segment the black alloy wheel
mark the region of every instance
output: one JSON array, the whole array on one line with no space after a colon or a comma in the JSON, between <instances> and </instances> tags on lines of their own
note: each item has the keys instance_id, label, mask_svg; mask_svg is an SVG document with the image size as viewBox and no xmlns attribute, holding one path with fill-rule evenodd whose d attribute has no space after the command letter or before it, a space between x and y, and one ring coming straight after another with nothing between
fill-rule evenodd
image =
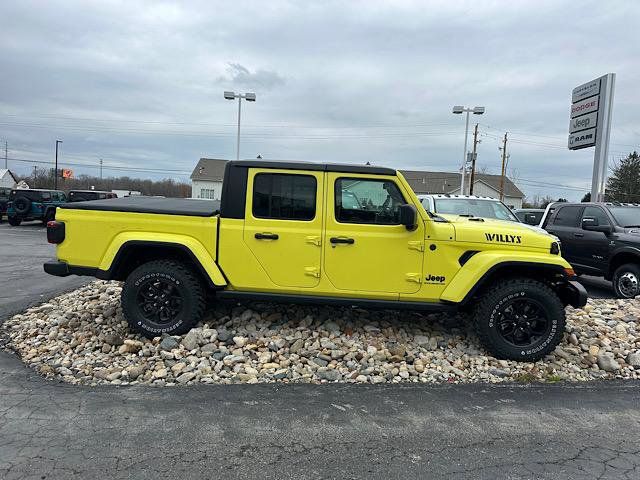
<instances>
[{"instance_id":1,"label":"black alloy wheel","mask_svg":"<svg viewBox=\"0 0 640 480\"><path fill-rule=\"evenodd\" d=\"M516 298L502 305L499 312L496 320L498 332L504 340L514 346L526 348L536 344L542 338L546 336L551 328L551 323L540 303L535 300L528 298Z\"/></svg>"},{"instance_id":2,"label":"black alloy wheel","mask_svg":"<svg viewBox=\"0 0 640 480\"><path fill-rule=\"evenodd\" d=\"M181 313L183 305L183 298L176 286L168 281L161 279L148 279L138 287L137 304L140 313L148 322L160 325L166 325L172 322Z\"/></svg>"}]
</instances>

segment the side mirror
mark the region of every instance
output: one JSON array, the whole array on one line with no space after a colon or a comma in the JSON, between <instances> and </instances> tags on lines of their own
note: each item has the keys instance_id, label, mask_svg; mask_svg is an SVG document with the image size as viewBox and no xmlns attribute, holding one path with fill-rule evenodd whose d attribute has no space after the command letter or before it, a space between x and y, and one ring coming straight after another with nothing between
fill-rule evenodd
<instances>
[{"instance_id":1,"label":"side mirror","mask_svg":"<svg viewBox=\"0 0 640 480\"><path fill-rule=\"evenodd\" d=\"M611 233L612 229L609 225L600 225L598 219L590 217L586 217L582 219L582 230L601 232L607 234Z\"/></svg>"},{"instance_id":2,"label":"side mirror","mask_svg":"<svg viewBox=\"0 0 640 480\"><path fill-rule=\"evenodd\" d=\"M417 211L415 206L407 204L403 204L399 206L399 220L401 224L405 226L407 230L411 231L417 229Z\"/></svg>"}]
</instances>

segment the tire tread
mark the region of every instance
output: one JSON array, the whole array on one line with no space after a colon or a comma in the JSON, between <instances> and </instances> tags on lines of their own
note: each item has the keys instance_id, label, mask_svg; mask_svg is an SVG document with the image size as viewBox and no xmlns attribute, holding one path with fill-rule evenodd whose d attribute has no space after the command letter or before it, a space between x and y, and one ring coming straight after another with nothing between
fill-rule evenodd
<instances>
[{"instance_id":1,"label":"tire tread","mask_svg":"<svg viewBox=\"0 0 640 480\"><path fill-rule=\"evenodd\" d=\"M501 281L489 289L483 296L476 307L475 314L474 328L482 344L497 358L530 361L537 361L553 351L555 349L563 335L566 323L566 318L564 312L564 306L554 291L546 284L535 279L519 277ZM493 343L490 338L488 329L484 329L477 318L487 318L490 314L493 307L504 295L503 291L513 287L523 288L523 284L528 289L532 288L540 290L550 301L555 301L563 313L558 320L558 340L550 342L544 349L531 356L526 359L514 355L508 350L500 346Z\"/></svg>"},{"instance_id":2,"label":"tire tread","mask_svg":"<svg viewBox=\"0 0 640 480\"><path fill-rule=\"evenodd\" d=\"M193 293L194 301L193 313L190 321L186 321L179 327L170 333L173 335L178 335L186 333L197 324L203 316L206 305L204 288L200 280L187 265L182 262L173 260L152 260L141 265L132 272L124 283L121 296L123 305L124 305L126 296L135 290L132 286L128 285L129 280L136 276L146 273L148 271L169 271L173 273L177 273L182 277L181 280L189 291ZM130 328L143 335L150 338L151 333L142 329L127 317Z\"/></svg>"}]
</instances>

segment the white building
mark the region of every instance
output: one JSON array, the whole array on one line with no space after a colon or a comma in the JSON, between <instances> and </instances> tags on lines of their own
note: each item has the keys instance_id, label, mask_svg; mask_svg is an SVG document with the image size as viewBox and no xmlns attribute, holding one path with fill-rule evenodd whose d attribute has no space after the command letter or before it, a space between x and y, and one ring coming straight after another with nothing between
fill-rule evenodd
<instances>
[{"instance_id":1,"label":"white building","mask_svg":"<svg viewBox=\"0 0 640 480\"><path fill-rule=\"evenodd\" d=\"M15 188L17 181L9 169L0 169L0 188Z\"/></svg>"},{"instance_id":2,"label":"white building","mask_svg":"<svg viewBox=\"0 0 640 480\"><path fill-rule=\"evenodd\" d=\"M228 160L217 159L201 158L195 168L191 175L192 185L192 198L201 199L221 200L222 185L225 167Z\"/></svg>"},{"instance_id":3,"label":"white building","mask_svg":"<svg viewBox=\"0 0 640 480\"><path fill-rule=\"evenodd\" d=\"M195 168L191 176L192 184L192 198L200 198L220 200L221 196L224 170L228 160L201 158ZM460 174L448 172L418 171L400 170L416 193L417 194L460 194ZM474 195L495 198L500 198L500 175L478 174L474 178ZM509 178L505 177L504 182L504 203L512 208L522 208L524 194Z\"/></svg>"}]
</instances>

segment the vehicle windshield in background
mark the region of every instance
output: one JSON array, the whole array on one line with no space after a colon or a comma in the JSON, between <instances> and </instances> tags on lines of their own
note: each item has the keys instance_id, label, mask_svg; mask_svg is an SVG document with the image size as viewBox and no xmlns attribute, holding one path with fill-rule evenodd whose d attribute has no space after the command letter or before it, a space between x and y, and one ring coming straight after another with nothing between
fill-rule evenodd
<instances>
[{"instance_id":1,"label":"vehicle windshield in background","mask_svg":"<svg viewBox=\"0 0 640 480\"><path fill-rule=\"evenodd\" d=\"M616 206L608 208L620 226L627 227L640 227L640 207L622 206L619 207Z\"/></svg>"},{"instance_id":2,"label":"vehicle windshield in background","mask_svg":"<svg viewBox=\"0 0 640 480\"><path fill-rule=\"evenodd\" d=\"M477 199L457 198L438 198L434 200L436 213L441 214L449 214L488 218L519 222L517 218L506 205L498 201Z\"/></svg>"},{"instance_id":3,"label":"vehicle windshield in background","mask_svg":"<svg viewBox=\"0 0 640 480\"><path fill-rule=\"evenodd\" d=\"M522 211L516 211L515 214L518 219L522 222L531 225L539 225L542 219L545 210L535 211L528 211L524 210Z\"/></svg>"}]
</instances>

